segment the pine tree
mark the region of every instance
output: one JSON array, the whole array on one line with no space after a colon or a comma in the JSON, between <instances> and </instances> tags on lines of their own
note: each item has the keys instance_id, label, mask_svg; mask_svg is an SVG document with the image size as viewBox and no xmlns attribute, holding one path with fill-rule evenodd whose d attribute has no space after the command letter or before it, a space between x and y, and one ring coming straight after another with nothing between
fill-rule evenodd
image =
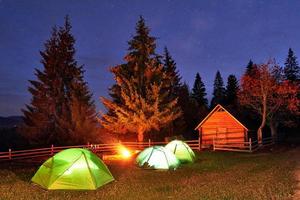
<instances>
[{"instance_id":1,"label":"pine tree","mask_svg":"<svg viewBox=\"0 0 300 200\"><path fill-rule=\"evenodd\" d=\"M42 53L41 51L43 70L36 69L37 80L30 81L31 85L28 90L32 95L31 104L26 106L27 109L23 110L25 120L25 124L22 130L32 142L47 144L67 144L82 143L86 142L83 138L88 138L88 134L92 134L96 131L95 108L93 101L91 99L92 95L89 91L87 86L83 79L83 67L78 65L74 58L75 54L75 50L74 46L75 40L71 33L71 25L67 16L64 24L58 31L56 28L53 29L51 38L45 43L45 49ZM87 128L91 132L78 131Z\"/></svg>"},{"instance_id":2,"label":"pine tree","mask_svg":"<svg viewBox=\"0 0 300 200\"><path fill-rule=\"evenodd\" d=\"M187 83L184 83L181 87L179 91L178 104L179 104L181 109L182 109L182 117L185 123L184 124L185 126L180 130L180 129L177 131L182 131L182 135L187 139L194 139L197 134L193 131L196 125L194 124L199 123L198 115L199 107L196 101L190 96L190 92L189 87Z\"/></svg>"},{"instance_id":3,"label":"pine tree","mask_svg":"<svg viewBox=\"0 0 300 200\"><path fill-rule=\"evenodd\" d=\"M178 99L178 104L182 110L182 116L185 120L187 124L188 123L189 119L185 116L189 113L188 110L190 98L190 92L188 84L185 81L180 88L179 90Z\"/></svg>"},{"instance_id":4,"label":"pine tree","mask_svg":"<svg viewBox=\"0 0 300 200\"><path fill-rule=\"evenodd\" d=\"M185 83L180 87L178 99L178 104L182 110L182 117L184 121L185 122L184 127L179 127L182 129L176 129L177 131L181 131L184 138L189 139L196 139L198 134L194 130L198 123L207 115L208 111L207 107L201 106L199 106L195 99L192 96L189 87L187 83Z\"/></svg>"},{"instance_id":5,"label":"pine tree","mask_svg":"<svg viewBox=\"0 0 300 200\"><path fill-rule=\"evenodd\" d=\"M223 80L219 71L218 70L215 77L214 84L213 96L212 98L210 107L213 108L218 104L223 104L225 103L225 99L226 95L224 85Z\"/></svg>"},{"instance_id":6,"label":"pine tree","mask_svg":"<svg viewBox=\"0 0 300 200\"><path fill-rule=\"evenodd\" d=\"M56 139L57 135L57 130L59 126L58 121L55 115L56 112L60 112L62 107L61 102L58 98L60 90L62 84L60 79L55 79L55 77L58 77L58 71L53 68L49 63L57 63L58 53L58 41L57 30L54 26L51 37L45 44L45 48L44 52L40 52L42 59L41 63L44 65L44 70L35 69L38 81L33 80L29 81L31 85L28 89L31 94L32 94L31 105L26 105L27 110L22 110L24 114L24 119L25 125L22 129L22 133L31 141L38 143L45 140L45 143L50 143ZM48 77L52 77L51 79Z\"/></svg>"},{"instance_id":7,"label":"pine tree","mask_svg":"<svg viewBox=\"0 0 300 200\"><path fill-rule=\"evenodd\" d=\"M181 112L177 107L177 99L167 102L163 101L167 94L167 93L162 94L162 83L147 84L144 97L140 94L140 90L136 85L137 77L127 78L121 74L119 74L117 83L121 89L121 97L124 103L124 104L119 105L108 99L103 97L101 99L105 107L111 110L114 110L114 115L105 114L101 114L102 118L100 120L101 124L109 131L117 133L126 133L130 132L137 133L139 143L143 141L145 133L154 130L159 130L180 116ZM155 69L162 72L162 67Z\"/></svg>"},{"instance_id":8,"label":"pine tree","mask_svg":"<svg viewBox=\"0 0 300 200\"><path fill-rule=\"evenodd\" d=\"M164 48L163 61L163 69L166 74L166 81L165 79L166 84L165 91L168 95L167 101L170 101L178 98L178 102L180 97L179 95L181 86L182 86L181 82L181 78L177 69L176 63L170 54L167 48L167 47ZM173 136L176 134L183 132L185 127L185 122L183 116L181 116L169 124L169 126L163 131L165 136ZM181 109L182 111L182 109L178 103L178 105Z\"/></svg>"},{"instance_id":9,"label":"pine tree","mask_svg":"<svg viewBox=\"0 0 300 200\"><path fill-rule=\"evenodd\" d=\"M201 79L200 75L201 74L197 73L195 79L191 95L192 98L194 98L200 108L201 107L207 108L208 104L208 101L206 97L205 98L206 94L207 96L205 86Z\"/></svg>"},{"instance_id":10,"label":"pine tree","mask_svg":"<svg viewBox=\"0 0 300 200\"><path fill-rule=\"evenodd\" d=\"M300 80L300 74L299 76L300 70L299 65L297 61L297 57L294 54L294 53L290 47L288 51L288 56L285 63L284 72L285 79L294 82L298 82L296 81Z\"/></svg>"},{"instance_id":11,"label":"pine tree","mask_svg":"<svg viewBox=\"0 0 300 200\"><path fill-rule=\"evenodd\" d=\"M141 88L145 80L143 80L145 76L144 77L145 71L145 63L155 60L158 65L160 57L154 52L156 47L155 40L156 38L149 35L150 31L148 27L146 26L144 18L141 15L136 25L136 35L128 43L129 46L128 51L129 51L125 58L126 63L121 64L111 68L110 71L116 75L121 74L128 79L132 76L139 77L135 84L138 84ZM121 96L121 89L118 84L114 84L109 90L109 94L114 102L119 104L123 104ZM145 89L139 88L141 92ZM113 111L109 111L109 113L113 114Z\"/></svg>"},{"instance_id":12,"label":"pine tree","mask_svg":"<svg viewBox=\"0 0 300 200\"><path fill-rule=\"evenodd\" d=\"M147 69L147 63L153 62L151 67L155 67L160 64L159 62L158 56L155 52L156 46L155 42L156 38L149 35L150 29L146 26L144 18L141 15L136 27L136 34L133 39L128 42L129 46L129 53L125 56L126 64L122 66L120 73L124 74L128 78L132 76L137 78L134 83L138 89L140 94L144 97L146 88L145 87L145 81L160 81L161 77L152 76L151 71L149 67ZM148 80L152 78L154 80Z\"/></svg>"},{"instance_id":13,"label":"pine tree","mask_svg":"<svg viewBox=\"0 0 300 200\"><path fill-rule=\"evenodd\" d=\"M232 74L228 76L226 90L226 104L227 106L236 107L237 105L238 98L237 96L239 89L237 78L233 75Z\"/></svg>"},{"instance_id":14,"label":"pine tree","mask_svg":"<svg viewBox=\"0 0 300 200\"><path fill-rule=\"evenodd\" d=\"M297 60L297 58L294 54L293 50L290 48L289 47L288 55L286 60L285 65L283 69L283 79L286 80L290 81L290 82L298 87L297 98L299 101L300 97L300 71L299 64ZM294 130L299 130L300 126L300 122L299 124L300 119L300 115L298 114L293 113L289 112L285 112L281 118L281 119L284 118L284 120L285 124L289 127L293 127Z\"/></svg>"},{"instance_id":15,"label":"pine tree","mask_svg":"<svg viewBox=\"0 0 300 200\"><path fill-rule=\"evenodd\" d=\"M247 75L251 75L253 72L253 70L255 66L252 60L250 58L248 65L247 65L245 74Z\"/></svg>"},{"instance_id":16,"label":"pine tree","mask_svg":"<svg viewBox=\"0 0 300 200\"><path fill-rule=\"evenodd\" d=\"M160 56L155 53L156 44L155 43L155 38L149 35L150 29L145 25L145 21L141 16L136 26L136 35L127 43L129 44L128 53L125 57L126 63L111 68L111 72L114 74L116 82L114 88L117 93L113 91L113 97L112 101L102 97L102 102L109 111L106 115L102 113L101 124L107 129L116 133L123 133L134 132L138 134L138 140L141 141L144 139L144 134L152 129L157 130L166 126L180 115L180 110L176 103L178 98L170 98L168 90L170 87L170 81L171 77L165 72L160 60ZM161 122L155 122L157 116L161 117ZM174 106L172 111L168 110L170 105ZM150 106L154 106L150 110ZM166 114L161 114L163 112Z\"/></svg>"},{"instance_id":17,"label":"pine tree","mask_svg":"<svg viewBox=\"0 0 300 200\"><path fill-rule=\"evenodd\" d=\"M164 70L166 73L168 80L167 80L169 83L168 89L170 94L175 97L178 95L178 91L181 86L181 78L177 69L175 61L172 58L166 46L164 49L163 63L164 61Z\"/></svg>"}]
</instances>

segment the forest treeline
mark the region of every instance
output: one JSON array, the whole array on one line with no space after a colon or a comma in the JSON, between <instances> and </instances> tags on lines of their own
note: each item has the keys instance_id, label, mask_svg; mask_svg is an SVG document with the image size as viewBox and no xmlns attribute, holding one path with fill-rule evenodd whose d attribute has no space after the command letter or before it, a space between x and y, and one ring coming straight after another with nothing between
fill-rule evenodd
<instances>
[{"instance_id":1,"label":"forest treeline","mask_svg":"<svg viewBox=\"0 0 300 200\"><path fill-rule=\"evenodd\" d=\"M284 66L279 66L275 60L268 60L264 63L258 64L250 60L239 80L233 73L228 76L225 84L220 71L216 71L213 87L213 94L209 103L205 86L201 78L201 74L195 71L195 79L191 89L178 72L177 65L168 48L166 46L162 53L158 53L156 47L156 38L151 35L150 30L142 16L136 24L135 33L128 42L128 47L123 63L109 68L116 82L109 88L109 97L101 97L101 100L108 112L96 113L94 98L84 79L84 66L77 63L75 56L76 51L74 47L75 39L71 32L71 22L66 16L64 25L58 28L53 28L50 38L45 42L44 49L40 52L42 68L35 70L36 80L30 80L28 91L32 94L31 102L22 110L24 118L24 124L18 128L18 131L29 144L42 145L61 145L105 142L102 136L110 134L115 137L124 138L141 141L148 139L157 140L180 135L188 139L198 138L194 128L218 103L225 107L251 130L257 131L259 138L269 132L278 139L278 133L283 130L299 130L299 123L300 71L296 56L290 47Z\"/></svg>"}]
</instances>

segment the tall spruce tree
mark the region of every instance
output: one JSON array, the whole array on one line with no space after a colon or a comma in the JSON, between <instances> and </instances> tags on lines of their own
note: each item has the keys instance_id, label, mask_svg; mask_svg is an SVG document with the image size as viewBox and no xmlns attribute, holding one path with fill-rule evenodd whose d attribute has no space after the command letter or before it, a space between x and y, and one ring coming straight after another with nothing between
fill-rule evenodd
<instances>
[{"instance_id":1,"label":"tall spruce tree","mask_svg":"<svg viewBox=\"0 0 300 200\"><path fill-rule=\"evenodd\" d=\"M300 70L299 65L297 61L297 57L294 54L293 50L290 48L289 47L288 54L285 64L284 69L284 75L285 79L294 82L296 82L300 80Z\"/></svg>"},{"instance_id":2,"label":"tall spruce tree","mask_svg":"<svg viewBox=\"0 0 300 200\"><path fill-rule=\"evenodd\" d=\"M219 71L217 71L214 82L214 86L213 95L211 102L210 107L213 108L218 104L224 104L225 102L226 96L226 92L224 86L223 80L221 75Z\"/></svg>"},{"instance_id":3,"label":"tall spruce tree","mask_svg":"<svg viewBox=\"0 0 300 200\"><path fill-rule=\"evenodd\" d=\"M145 77L144 75L146 71L146 66L145 68L147 62L154 61L157 66L160 62L160 57L155 53L156 46L155 42L156 38L149 35L149 31L150 32L149 28L146 26L144 18L141 15L136 25L135 32L136 30L136 34L128 43L129 47L128 48L128 54L124 58L126 63L121 64L111 68L110 71L116 75L121 74L128 79L132 76L138 77L135 84L137 84L141 93L144 89L142 87ZM121 88L118 84L114 84L109 90L109 94L111 97L114 103L120 104L124 104L121 97ZM109 110L108 112L113 116L114 111Z\"/></svg>"},{"instance_id":4,"label":"tall spruce tree","mask_svg":"<svg viewBox=\"0 0 300 200\"><path fill-rule=\"evenodd\" d=\"M285 65L283 69L284 74L283 79L286 80L290 81L290 82L298 87L297 98L299 101L300 97L300 71L299 64L295 55L292 49L290 48L289 47L288 55L286 60ZM300 119L300 115L298 114L287 112L286 112L279 118L284 118L285 126L290 127L295 130L291 130L291 132L299 130L300 126L300 122L299 124Z\"/></svg>"},{"instance_id":5,"label":"tall spruce tree","mask_svg":"<svg viewBox=\"0 0 300 200\"><path fill-rule=\"evenodd\" d=\"M232 107L236 107L237 105L238 99L237 95L239 90L239 87L237 79L238 78L234 77L236 76L231 74L231 75L228 76L226 90L226 105Z\"/></svg>"},{"instance_id":6,"label":"tall spruce tree","mask_svg":"<svg viewBox=\"0 0 300 200\"><path fill-rule=\"evenodd\" d=\"M189 118L187 117L189 113L188 111L189 107L190 95L190 91L187 83L185 81L180 88L179 90L178 99L178 104L182 110L182 116L180 117L183 117L186 123L187 126L189 122ZM187 128L186 126L185 128Z\"/></svg>"},{"instance_id":7,"label":"tall spruce tree","mask_svg":"<svg viewBox=\"0 0 300 200\"><path fill-rule=\"evenodd\" d=\"M163 61L164 67L164 71L165 71L167 76L167 80L169 83L169 88L168 88L170 95L174 97L178 96L178 91L182 84L181 83L181 78L177 69L176 64L169 52L166 46L164 49Z\"/></svg>"},{"instance_id":8,"label":"tall spruce tree","mask_svg":"<svg viewBox=\"0 0 300 200\"><path fill-rule=\"evenodd\" d=\"M204 83L203 83L199 73L197 73L195 79L194 84L192 90L191 97L194 98L197 103L199 107L207 108L208 106L208 101L206 97L206 91Z\"/></svg>"},{"instance_id":9,"label":"tall spruce tree","mask_svg":"<svg viewBox=\"0 0 300 200\"><path fill-rule=\"evenodd\" d=\"M64 26L57 29L53 28L51 37L45 44L45 50L41 52L43 69L42 70L36 69L37 80L31 80L29 90L32 95L31 104L26 106L26 109L23 110L25 124L22 128L22 132L34 143L47 144L69 144L84 143L88 141L96 131L96 127L95 108L94 103L91 99L92 95L89 91L87 85L83 79L83 68L77 64L74 58L75 54L75 50L74 46L75 40L71 33L71 25L68 17L66 17Z\"/></svg>"},{"instance_id":10,"label":"tall spruce tree","mask_svg":"<svg viewBox=\"0 0 300 200\"><path fill-rule=\"evenodd\" d=\"M166 82L165 92L169 94L167 100L170 101L178 98L178 101L180 101L181 96L179 96L180 90L182 86L181 79L181 78L177 69L176 63L170 54L167 48L167 47L164 48L163 61L163 69L166 74L166 78L165 82ZM172 136L178 134L178 131L183 132L184 131L185 123L183 116L181 116L169 124L169 126L167 127L164 135L168 136ZM182 111L182 108L179 103L178 105Z\"/></svg>"},{"instance_id":11,"label":"tall spruce tree","mask_svg":"<svg viewBox=\"0 0 300 200\"><path fill-rule=\"evenodd\" d=\"M184 120L185 124L184 131L182 131L182 134L186 139L193 139L197 138L197 134L195 133L194 128L195 128L197 123L199 123L200 118L199 113L199 107L195 99L191 97L189 87L187 83L185 83L181 86L179 94L178 103L179 104L181 109L182 109L182 116ZM178 131L181 131L179 128Z\"/></svg>"},{"instance_id":12,"label":"tall spruce tree","mask_svg":"<svg viewBox=\"0 0 300 200\"><path fill-rule=\"evenodd\" d=\"M194 109L189 111L189 112L193 113L193 117L190 118L191 122L189 128L193 130L199 121L201 121L207 115L208 111L208 101L206 97L206 91L204 83L203 83L199 73L197 73L195 79L191 94L190 93L190 97L189 106L191 107ZM195 109L194 106L194 105L196 105Z\"/></svg>"},{"instance_id":13,"label":"tall spruce tree","mask_svg":"<svg viewBox=\"0 0 300 200\"><path fill-rule=\"evenodd\" d=\"M246 67L246 71L245 74L248 75L249 75L253 74L253 70L255 66L252 60L250 59Z\"/></svg>"},{"instance_id":14,"label":"tall spruce tree","mask_svg":"<svg viewBox=\"0 0 300 200\"><path fill-rule=\"evenodd\" d=\"M114 74L116 82L116 87L120 93L119 94L113 93L120 99L119 103L113 100L102 97L102 102L110 112L106 114L102 113L100 120L101 124L107 129L116 133L125 133L132 132L137 133L137 137L139 141L144 141L144 134L152 130L159 130L167 125L175 119L179 117L181 113L179 108L177 105L177 99L170 99L166 89L169 85L167 74L164 70L159 58L155 51L156 46L154 37L149 35L150 29L145 25L145 21L141 16L136 26L136 35L127 43L129 44L128 53L125 57L126 63L111 68L111 72Z\"/></svg>"}]
</instances>

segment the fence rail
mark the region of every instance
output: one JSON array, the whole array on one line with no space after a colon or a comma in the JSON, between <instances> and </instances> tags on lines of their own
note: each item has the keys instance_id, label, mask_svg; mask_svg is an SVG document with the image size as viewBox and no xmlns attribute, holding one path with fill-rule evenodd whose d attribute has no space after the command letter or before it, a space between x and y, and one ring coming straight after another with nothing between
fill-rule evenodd
<instances>
[{"instance_id":1,"label":"fence rail","mask_svg":"<svg viewBox=\"0 0 300 200\"><path fill-rule=\"evenodd\" d=\"M274 141L272 137L268 137L270 138L266 138L262 139L262 143L258 143L258 141L256 140L252 141L252 140L250 137L248 142L235 142L225 143L214 139L213 142L213 148L214 150L229 151L243 152L247 152L251 153L256 151L261 147L269 146L274 144Z\"/></svg>"},{"instance_id":2,"label":"fence rail","mask_svg":"<svg viewBox=\"0 0 300 200\"><path fill-rule=\"evenodd\" d=\"M86 148L91 150L96 153L116 152L120 146L121 145L125 146L127 148L134 150L141 150L148 147L155 145L164 145L168 143L166 142L154 142L150 140L146 142L122 142L120 141L116 143L104 144L94 144L66 146L55 146L51 145L51 147L45 148L40 148L24 150L18 150L12 151L12 149L10 149L6 152L0 152L0 161L3 160L29 159L31 158L42 157L49 157L60 151L71 148ZM198 149L198 140L189 140L191 141L186 141L193 150Z\"/></svg>"},{"instance_id":3,"label":"fence rail","mask_svg":"<svg viewBox=\"0 0 300 200\"><path fill-rule=\"evenodd\" d=\"M118 143L102 144L89 144L85 145L65 146L58 146L56 147L52 145L48 148L41 148L25 150L17 150L13 151L10 149L6 152L0 152L0 161L3 160L29 159L39 157L48 157L52 156L56 153L69 148L86 148L91 150L97 153L116 152L121 144L122 145L130 149L135 150L141 150L148 147L155 145L164 145L168 142L154 142L150 140L146 142L123 142L119 141ZM218 151L225 151L248 152L253 152L258 150L262 146L266 146L274 144L274 140L271 138L264 138L261 145L256 141L251 141L251 137L248 142L234 142L226 143L216 139L213 140L213 150ZM200 142L200 140L189 140L185 142L194 150L200 150L204 146Z\"/></svg>"}]
</instances>

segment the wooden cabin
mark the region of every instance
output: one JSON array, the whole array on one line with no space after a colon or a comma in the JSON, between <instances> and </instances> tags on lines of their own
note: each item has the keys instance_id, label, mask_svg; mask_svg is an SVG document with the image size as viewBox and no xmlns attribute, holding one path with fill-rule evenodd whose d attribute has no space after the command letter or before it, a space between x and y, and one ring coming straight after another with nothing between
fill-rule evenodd
<instances>
[{"instance_id":1,"label":"wooden cabin","mask_svg":"<svg viewBox=\"0 0 300 200\"><path fill-rule=\"evenodd\" d=\"M213 139L219 143L232 144L239 144L243 145L243 143L248 141L248 129L238 120L223 107L218 104L199 124L195 129L199 131L199 138L201 147L205 148L210 147L213 143Z\"/></svg>"}]
</instances>

